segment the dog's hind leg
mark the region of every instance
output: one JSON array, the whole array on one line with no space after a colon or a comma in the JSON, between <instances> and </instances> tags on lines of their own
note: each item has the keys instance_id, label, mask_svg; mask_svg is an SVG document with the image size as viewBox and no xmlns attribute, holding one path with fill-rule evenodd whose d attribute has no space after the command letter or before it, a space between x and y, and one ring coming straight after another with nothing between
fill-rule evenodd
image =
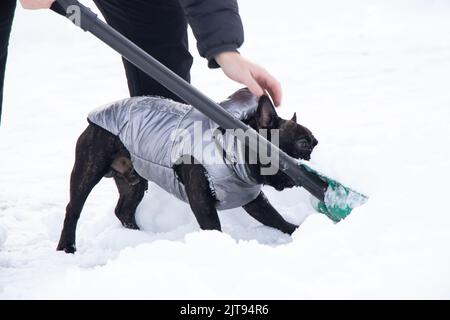
<instances>
[{"instance_id":1,"label":"dog's hind leg","mask_svg":"<svg viewBox=\"0 0 450 320\"><path fill-rule=\"evenodd\" d=\"M139 229L138 225L136 224L135 215L136 210L143 197L145 192L148 188L148 181L139 176L137 183L130 184L130 182L125 178L121 176L117 175L114 178L114 179L118 189L120 196L119 200L115 209L115 213L117 217L121 222L124 227L131 229Z\"/></svg>"},{"instance_id":2,"label":"dog's hind leg","mask_svg":"<svg viewBox=\"0 0 450 320\"><path fill-rule=\"evenodd\" d=\"M76 228L79 217L86 200L89 194L94 187L110 169L113 154L117 151L117 138L108 132L96 126L90 125L82 134L77 142L74 168L72 171L70 185L70 201L66 208L66 214L63 228L57 250L69 253L74 253L76 249L75 244Z\"/></svg>"}]
</instances>

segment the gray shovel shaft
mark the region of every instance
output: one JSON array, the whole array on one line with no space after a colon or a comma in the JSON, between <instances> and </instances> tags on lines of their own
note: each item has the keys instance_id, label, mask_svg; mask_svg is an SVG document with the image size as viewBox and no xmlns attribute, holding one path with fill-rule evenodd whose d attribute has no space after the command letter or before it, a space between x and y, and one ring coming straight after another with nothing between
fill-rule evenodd
<instances>
[{"instance_id":1,"label":"gray shovel shaft","mask_svg":"<svg viewBox=\"0 0 450 320\"><path fill-rule=\"evenodd\" d=\"M190 84L162 64L110 26L101 21L89 8L83 5L76 0L57 0L57 3L63 8L66 13L66 17L83 29L91 33L123 56L123 57L171 91L180 97L225 129L235 129L250 130L249 134L257 138L259 142L267 144L267 150L276 150L279 155L279 169L293 179L298 186L302 186L315 197L323 201L328 184L317 175L308 171L303 167L299 165L297 161L278 148L244 123L227 112L215 102L203 94ZM250 144L250 147L257 147Z\"/></svg>"}]
</instances>

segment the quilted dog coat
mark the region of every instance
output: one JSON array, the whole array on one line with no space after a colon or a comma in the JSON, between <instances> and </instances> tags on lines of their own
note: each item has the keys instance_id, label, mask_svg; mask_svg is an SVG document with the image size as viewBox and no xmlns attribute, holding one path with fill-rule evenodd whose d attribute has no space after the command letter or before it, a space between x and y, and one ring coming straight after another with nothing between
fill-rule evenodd
<instances>
[{"instance_id":1,"label":"quilted dog coat","mask_svg":"<svg viewBox=\"0 0 450 320\"><path fill-rule=\"evenodd\" d=\"M223 210L240 207L252 201L259 195L261 187L250 175L248 166L244 160L244 145L230 133L219 129L219 125L212 121L190 105L183 104L159 97L146 96L148 97L135 97L119 101L100 108L89 114L88 120L117 136L129 151L135 171L144 178L155 183L181 200L189 202L184 187L173 168L179 162L192 156L207 170L211 189L217 200L216 209ZM242 89L234 94L220 105L241 120L247 119L256 113L259 99L246 89Z\"/></svg>"}]
</instances>

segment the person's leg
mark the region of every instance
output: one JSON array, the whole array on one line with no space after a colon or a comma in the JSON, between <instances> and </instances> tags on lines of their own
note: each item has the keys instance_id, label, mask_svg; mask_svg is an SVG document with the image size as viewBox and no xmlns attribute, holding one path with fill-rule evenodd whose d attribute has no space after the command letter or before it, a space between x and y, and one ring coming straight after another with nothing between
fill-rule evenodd
<instances>
[{"instance_id":1,"label":"person's leg","mask_svg":"<svg viewBox=\"0 0 450 320\"><path fill-rule=\"evenodd\" d=\"M178 0L94 0L108 23L170 69L186 80L190 82L190 70L193 60L188 50L187 21ZM178 101L182 100L124 59L124 64L131 96L152 95L164 96Z\"/></svg>"},{"instance_id":2,"label":"person's leg","mask_svg":"<svg viewBox=\"0 0 450 320\"><path fill-rule=\"evenodd\" d=\"M0 122L1 122L3 90L6 64L7 57L8 45L13 18L16 5L16 0L0 0Z\"/></svg>"}]
</instances>

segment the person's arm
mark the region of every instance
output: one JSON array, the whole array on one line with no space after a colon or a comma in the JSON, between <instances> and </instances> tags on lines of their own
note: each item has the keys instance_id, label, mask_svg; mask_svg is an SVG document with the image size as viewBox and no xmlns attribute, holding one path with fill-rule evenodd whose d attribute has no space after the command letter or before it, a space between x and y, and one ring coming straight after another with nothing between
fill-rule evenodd
<instances>
[{"instance_id":1,"label":"person's arm","mask_svg":"<svg viewBox=\"0 0 450 320\"><path fill-rule=\"evenodd\" d=\"M263 68L242 57L238 52L238 48L244 43L244 32L238 8L237 0L179 0L184 10L189 23L197 40L197 45L200 55L208 60L208 66L211 68L221 67L224 73L231 79L247 86L252 93L258 96L263 95L267 89L277 106L281 104L282 93L281 86L278 81Z\"/></svg>"},{"instance_id":2,"label":"person's arm","mask_svg":"<svg viewBox=\"0 0 450 320\"><path fill-rule=\"evenodd\" d=\"M179 0L184 10L198 43L198 48L200 55L208 59L210 68L216 68L220 66L225 74L231 79L247 86L252 93L258 96L263 95L267 89L277 106L281 103L282 93L281 86L277 80L261 67L242 57L237 50L242 44L244 40L244 33L241 19L239 13L238 5L236 0ZM22 5L26 9L43 9L52 7L54 11L61 13L54 0L20 0Z\"/></svg>"}]
</instances>

